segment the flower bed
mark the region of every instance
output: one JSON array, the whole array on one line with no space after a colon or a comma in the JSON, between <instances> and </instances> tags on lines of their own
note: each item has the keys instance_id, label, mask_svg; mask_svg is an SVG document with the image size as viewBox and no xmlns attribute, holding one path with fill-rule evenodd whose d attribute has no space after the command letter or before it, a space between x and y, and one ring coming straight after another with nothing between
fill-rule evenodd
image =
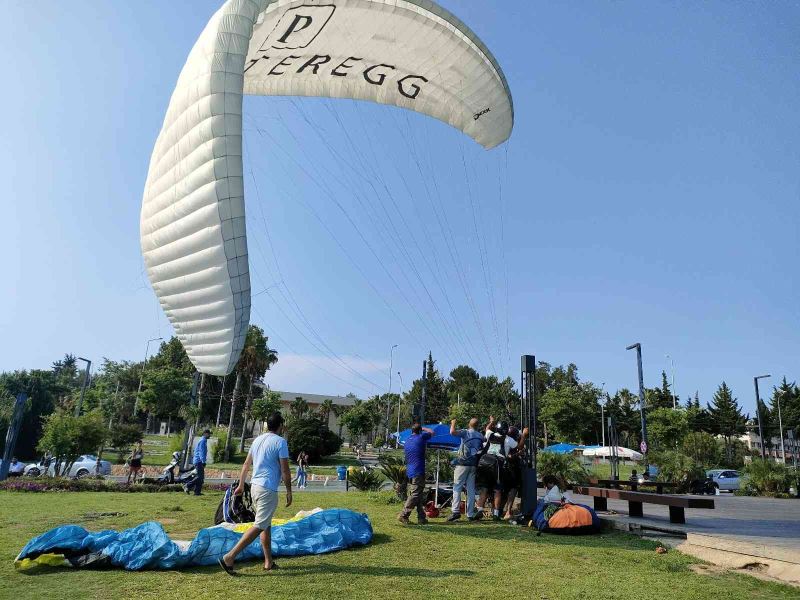
<instances>
[{"instance_id":1,"label":"flower bed","mask_svg":"<svg viewBox=\"0 0 800 600\"><path fill-rule=\"evenodd\" d=\"M167 484L145 483L128 484L93 478L81 479L47 478L36 479L20 478L13 478L0 483L0 491L30 492L34 493L45 492L117 492L142 493L183 492L183 486L179 484ZM207 490L220 491L227 489L228 485L218 484L210 484L203 487Z\"/></svg>"}]
</instances>

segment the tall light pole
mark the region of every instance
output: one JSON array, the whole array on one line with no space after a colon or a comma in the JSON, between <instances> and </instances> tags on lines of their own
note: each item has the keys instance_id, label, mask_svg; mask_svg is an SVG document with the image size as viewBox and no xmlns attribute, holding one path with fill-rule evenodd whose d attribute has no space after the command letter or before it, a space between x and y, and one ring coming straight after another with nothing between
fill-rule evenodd
<instances>
[{"instance_id":1,"label":"tall light pole","mask_svg":"<svg viewBox=\"0 0 800 600\"><path fill-rule=\"evenodd\" d=\"M765 448L760 408L760 401L758 381L760 379L772 377L769 374L753 377L756 400L756 409L761 451L761 458L765 460Z\"/></svg>"},{"instance_id":2,"label":"tall light pole","mask_svg":"<svg viewBox=\"0 0 800 600\"><path fill-rule=\"evenodd\" d=\"M387 398L387 403L385 425L385 445L388 446L389 432L390 404L389 394L391 394L392 384L393 353L394 349L399 346L395 344L391 346L390 353L389 383L388 393Z\"/></svg>"},{"instance_id":3,"label":"tall light pole","mask_svg":"<svg viewBox=\"0 0 800 600\"><path fill-rule=\"evenodd\" d=\"M145 354L141 371L140 376L137 392L135 400L133 416L137 416L138 412L138 408L139 400L143 382L143 376L146 364L146 362L149 350L149 344L154 341L163 340L162 336L156 338L150 339L147 341Z\"/></svg>"},{"instance_id":4,"label":"tall light pole","mask_svg":"<svg viewBox=\"0 0 800 600\"><path fill-rule=\"evenodd\" d=\"M402 376L398 370L397 374L400 380L400 392L398 400L397 426L397 441L399 445L400 424L401 404L403 385Z\"/></svg>"},{"instance_id":5,"label":"tall light pole","mask_svg":"<svg viewBox=\"0 0 800 600\"><path fill-rule=\"evenodd\" d=\"M781 447L782 461L785 466L786 463L786 458L783 432L781 412L780 401L780 397L784 392L784 390L777 390L777 388L775 392L778 411L779 423L779 429L781 441Z\"/></svg>"},{"instance_id":6,"label":"tall light pole","mask_svg":"<svg viewBox=\"0 0 800 600\"><path fill-rule=\"evenodd\" d=\"M626 350L636 349L637 353L638 382L639 386L640 413L641 419L641 432L642 440L640 444L640 450L644 456L645 464L645 472L649 472L649 466L647 452L648 451L645 404L645 395L643 377L641 350L641 343L636 343L626 347Z\"/></svg>"},{"instance_id":7,"label":"tall light pole","mask_svg":"<svg viewBox=\"0 0 800 600\"><path fill-rule=\"evenodd\" d=\"M92 361L81 357L76 358L86 363L85 373L80 396L78 404L76 405L75 414L76 417L80 416L84 399L85 393L88 386L90 373L91 362Z\"/></svg>"},{"instance_id":8,"label":"tall light pole","mask_svg":"<svg viewBox=\"0 0 800 600\"><path fill-rule=\"evenodd\" d=\"M676 394L675 383L675 365L674 361L670 355L666 353L665 358L670 360L671 366L671 379L673 403L673 409L677 408Z\"/></svg>"},{"instance_id":9,"label":"tall light pole","mask_svg":"<svg viewBox=\"0 0 800 600\"><path fill-rule=\"evenodd\" d=\"M605 422L604 411L605 403L601 403L601 425L602 443L602 447L606 447L605 440ZM601 383L601 400L604 395L604 390L605 382Z\"/></svg>"}]
</instances>

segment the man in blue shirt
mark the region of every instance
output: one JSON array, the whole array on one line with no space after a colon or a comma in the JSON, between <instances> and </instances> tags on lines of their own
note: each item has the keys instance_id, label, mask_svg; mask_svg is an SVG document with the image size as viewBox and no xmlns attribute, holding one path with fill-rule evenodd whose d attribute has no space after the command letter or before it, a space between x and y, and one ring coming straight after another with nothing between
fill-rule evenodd
<instances>
[{"instance_id":1,"label":"man in blue shirt","mask_svg":"<svg viewBox=\"0 0 800 600\"><path fill-rule=\"evenodd\" d=\"M204 482L204 469L207 462L207 441L211 436L211 430L205 429L195 448L193 459L193 463L197 473L195 480L185 486L186 493L190 494L193 488L195 497L201 495L202 486Z\"/></svg>"},{"instance_id":2,"label":"man in blue shirt","mask_svg":"<svg viewBox=\"0 0 800 600\"><path fill-rule=\"evenodd\" d=\"M462 438L457 457L453 460L454 472L453 498L452 505L452 514L448 521L453 522L459 519L461 515L461 492L465 489L467 497L465 505L467 516L471 521L475 519L476 471L479 455L483 445L483 435L477 430L478 418L471 418L467 429L456 429L456 419L451 420L450 435Z\"/></svg>"},{"instance_id":3,"label":"man in blue shirt","mask_svg":"<svg viewBox=\"0 0 800 600\"><path fill-rule=\"evenodd\" d=\"M399 521L404 524L408 524L410 514L416 509L419 524L427 524L427 519L424 510L425 465L427 444L434 432L430 429L422 427L420 423L414 423L411 428L412 434L405 443L405 457L408 479L411 484L407 501L398 517Z\"/></svg>"},{"instance_id":4,"label":"man in blue shirt","mask_svg":"<svg viewBox=\"0 0 800 600\"><path fill-rule=\"evenodd\" d=\"M279 566L273 562L271 551L271 522L278 503L278 487L282 478L286 489L286 507L292 504L291 475L288 461L289 452L286 440L279 435L285 420L279 412L274 412L267 420L267 433L258 436L253 442L240 474L239 483L233 495L243 495L245 480L251 465L254 471L251 480L251 495L255 511L255 519L252 527L245 532L235 546L218 560L221 567L231 576L237 575L233 568L236 557L259 536L264 558L264 570L272 570Z\"/></svg>"}]
</instances>

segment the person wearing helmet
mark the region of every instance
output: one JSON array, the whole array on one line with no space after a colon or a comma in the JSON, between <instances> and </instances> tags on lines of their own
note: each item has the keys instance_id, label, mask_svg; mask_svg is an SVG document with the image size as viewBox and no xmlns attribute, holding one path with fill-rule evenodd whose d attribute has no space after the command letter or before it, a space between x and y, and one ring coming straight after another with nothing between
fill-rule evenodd
<instances>
[{"instance_id":1,"label":"person wearing helmet","mask_svg":"<svg viewBox=\"0 0 800 600\"><path fill-rule=\"evenodd\" d=\"M503 493L503 479L502 474L506 464L509 454L517 447L518 443L508 435L509 427L508 423L504 421L495 422L494 417L491 416L485 432L485 439L488 445L486 453L493 463L494 471L494 490L492 518L496 521L501 520L501 508Z\"/></svg>"}]
</instances>

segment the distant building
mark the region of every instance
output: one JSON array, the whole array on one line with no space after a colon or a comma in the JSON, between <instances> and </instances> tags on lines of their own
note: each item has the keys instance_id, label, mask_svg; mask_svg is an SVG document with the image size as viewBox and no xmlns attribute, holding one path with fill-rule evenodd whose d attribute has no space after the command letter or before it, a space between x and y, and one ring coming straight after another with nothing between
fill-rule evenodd
<instances>
[{"instance_id":1,"label":"distant building","mask_svg":"<svg viewBox=\"0 0 800 600\"><path fill-rule=\"evenodd\" d=\"M762 447L762 440L756 431L751 431L743 435L739 436L739 440L744 443L750 453L754 455L760 455ZM775 436L767 440L765 451L766 456L782 463L783 457L781 453L781 441L779 436ZM800 440L793 440L785 436L784 439L784 445L786 453L786 463L791 465L796 455L800 463Z\"/></svg>"},{"instance_id":2,"label":"distant building","mask_svg":"<svg viewBox=\"0 0 800 600\"><path fill-rule=\"evenodd\" d=\"M291 404L298 398L302 398L307 404L311 412L317 412L322 404L327 400L331 400L334 406L341 407L350 407L362 399L351 396L325 395L299 392L293 392L273 390L272 391L280 394L280 399L282 406L282 411L285 415L289 414ZM328 416L328 428L335 433L339 433L339 419L332 410ZM253 435L258 435L262 430L261 424L256 424L254 428ZM348 438L347 427L342 426L342 436L344 440ZM266 389L265 385L257 381L254 385Z\"/></svg>"}]
</instances>

